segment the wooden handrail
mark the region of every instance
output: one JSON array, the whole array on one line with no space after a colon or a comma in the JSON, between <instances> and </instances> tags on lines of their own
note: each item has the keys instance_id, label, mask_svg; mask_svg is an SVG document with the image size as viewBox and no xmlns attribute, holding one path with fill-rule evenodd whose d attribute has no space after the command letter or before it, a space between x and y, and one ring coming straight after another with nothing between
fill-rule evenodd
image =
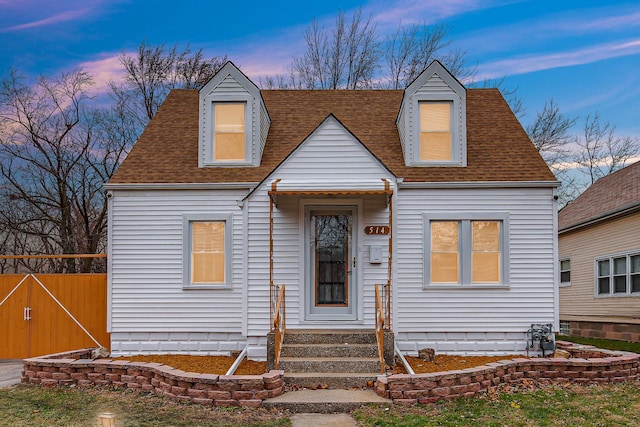
<instances>
[{"instance_id":1,"label":"wooden handrail","mask_svg":"<svg viewBox=\"0 0 640 427\"><path fill-rule=\"evenodd\" d=\"M274 332L275 350L275 369L279 369L279 363L282 346L286 329L286 310L285 286L284 284L279 287L278 298L275 307L273 318L273 323L272 327Z\"/></svg>"},{"instance_id":2,"label":"wooden handrail","mask_svg":"<svg viewBox=\"0 0 640 427\"><path fill-rule=\"evenodd\" d=\"M379 286L377 283L375 286L375 331L378 348L379 357L380 363L380 372L385 373L384 346L385 315L385 309L382 303L382 298L380 292Z\"/></svg>"}]
</instances>

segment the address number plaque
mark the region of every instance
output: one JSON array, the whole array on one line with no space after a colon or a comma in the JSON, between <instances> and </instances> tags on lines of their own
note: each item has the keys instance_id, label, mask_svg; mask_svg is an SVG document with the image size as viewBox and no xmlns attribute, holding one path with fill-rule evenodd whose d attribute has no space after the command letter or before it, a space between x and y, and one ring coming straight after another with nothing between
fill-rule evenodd
<instances>
[{"instance_id":1,"label":"address number plaque","mask_svg":"<svg viewBox=\"0 0 640 427\"><path fill-rule=\"evenodd\" d=\"M369 225L365 226L365 234L370 235L388 235L390 230L389 226L381 225Z\"/></svg>"}]
</instances>

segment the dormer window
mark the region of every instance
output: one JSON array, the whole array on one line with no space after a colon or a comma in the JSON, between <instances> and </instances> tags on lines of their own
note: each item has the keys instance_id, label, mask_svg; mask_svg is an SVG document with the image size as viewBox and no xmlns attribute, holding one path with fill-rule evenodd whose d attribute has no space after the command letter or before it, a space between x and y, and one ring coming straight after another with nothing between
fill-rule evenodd
<instances>
[{"instance_id":1,"label":"dormer window","mask_svg":"<svg viewBox=\"0 0 640 427\"><path fill-rule=\"evenodd\" d=\"M246 139L245 116L246 103L224 103L220 102L213 105L214 111L213 160L222 162L225 161L246 161Z\"/></svg>"},{"instance_id":2,"label":"dormer window","mask_svg":"<svg viewBox=\"0 0 640 427\"><path fill-rule=\"evenodd\" d=\"M420 102L420 142L419 157L420 161L452 161L452 155L451 102Z\"/></svg>"},{"instance_id":3,"label":"dormer window","mask_svg":"<svg viewBox=\"0 0 640 427\"><path fill-rule=\"evenodd\" d=\"M227 62L200 90L198 166L202 168L215 167L256 167L260 164L270 125L270 119L259 88L252 82L231 62Z\"/></svg>"},{"instance_id":4,"label":"dormer window","mask_svg":"<svg viewBox=\"0 0 640 427\"><path fill-rule=\"evenodd\" d=\"M396 122L406 165L413 167L465 167L467 163L466 118L466 88L437 61L433 61L405 90L399 113Z\"/></svg>"}]
</instances>

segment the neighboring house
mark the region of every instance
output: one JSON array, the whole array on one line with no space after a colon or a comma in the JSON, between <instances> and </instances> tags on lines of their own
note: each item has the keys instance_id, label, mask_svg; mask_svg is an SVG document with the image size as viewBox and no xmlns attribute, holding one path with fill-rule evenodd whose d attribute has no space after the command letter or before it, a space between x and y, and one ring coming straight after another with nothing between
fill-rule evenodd
<instances>
[{"instance_id":1,"label":"neighboring house","mask_svg":"<svg viewBox=\"0 0 640 427\"><path fill-rule=\"evenodd\" d=\"M559 258L561 274L560 289L560 319L562 332L580 336L604 338L640 342L640 161L597 181L576 199L559 212Z\"/></svg>"},{"instance_id":2,"label":"neighboring house","mask_svg":"<svg viewBox=\"0 0 640 427\"><path fill-rule=\"evenodd\" d=\"M172 352L211 354L248 348L251 357L265 357L274 285L285 284L287 329L374 329L375 284L390 286L391 324L399 348L406 353L430 346L443 353L480 352L498 354L524 352L526 333L532 323L558 324L556 181L497 89L467 89L438 62L434 62L405 90L261 90L229 62L200 90L173 90L107 187L109 192L109 324L113 354Z\"/></svg>"}]
</instances>

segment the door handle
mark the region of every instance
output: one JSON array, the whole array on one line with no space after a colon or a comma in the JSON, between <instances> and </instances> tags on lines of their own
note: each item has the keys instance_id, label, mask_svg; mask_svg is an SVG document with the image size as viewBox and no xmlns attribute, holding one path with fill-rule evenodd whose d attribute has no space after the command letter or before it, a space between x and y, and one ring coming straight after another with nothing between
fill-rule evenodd
<instances>
[{"instance_id":1,"label":"door handle","mask_svg":"<svg viewBox=\"0 0 640 427\"><path fill-rule=\"evenodd\" d=\"M27 321L30 320L31 320L31 308L29 307L24 307L23 312L23 320Z\"/></svg>"}]
</instances>

